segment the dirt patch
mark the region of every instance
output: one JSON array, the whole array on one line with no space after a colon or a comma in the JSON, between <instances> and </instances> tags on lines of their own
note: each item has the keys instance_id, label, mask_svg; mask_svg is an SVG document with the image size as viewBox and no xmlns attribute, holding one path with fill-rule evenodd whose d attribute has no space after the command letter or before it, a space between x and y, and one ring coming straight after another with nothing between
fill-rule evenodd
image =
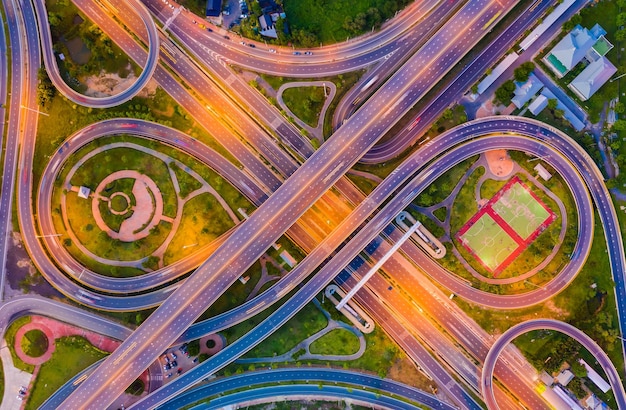
<instances>
[{"instance_id":1,"label":"dirt patch","mask_svg":"<svg viewBox=\"0 0 626 410\"><path fill-rule=\"evenodd\" d=\"M407 357L396 361L391 368L390 368L386 377L393 380L412 386L416 387L428 392L431 392L435 385L435 384L425 377Z\"/></svg>"},{"instance_id":2,"label":"dirt patch","mask_svg":"<svg viewBox=\"0 0 626 410\"><path fill-rule=\"evenodd\" d=\"M98 76L91 76L84 79L84 83L87 88L85 95L93 97L105 97L119 94L127 89L134 84L137 78L131 70L129 74L126 78L122 78L118 73L107 73L102 71ZM158 83L154 80L150 80L138 95L142 97L146 98L155 94Z\"/></svg>"},{"instance_id":3,"label":"dirt patch","mask_svg":"<svg viewBox=\"0 0 626 410\"><path fill-rule=\"evenodd\" d=\"M543 303L544 307L553 312L560 320L569 316L569 312L566 310L559 308L554 304L553 300L547 300L547 301Z\"/></svg>"},{"instance_id":4,"label":"dirt patch","mask_svg":"<svg viewBox=\"0 0 626 410\"><path fill-rule=\"evenodd\" d=\"M484 155L488 163L488 166L491 173L499 177L504 178L508 176L512 173L514 167L514 163L509 156L506 150L502 149L496 150L486 151Z\"/></svg>"}]
</instances>

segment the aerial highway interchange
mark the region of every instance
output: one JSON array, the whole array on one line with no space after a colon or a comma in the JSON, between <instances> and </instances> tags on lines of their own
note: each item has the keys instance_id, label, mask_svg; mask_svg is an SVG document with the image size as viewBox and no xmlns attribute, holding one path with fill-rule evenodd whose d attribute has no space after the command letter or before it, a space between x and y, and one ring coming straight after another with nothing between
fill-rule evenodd
<instances>
[{"instance_id":1,"label":"aerial highway interchange","mask_svg":"<svg viewBox=\"0 0 626 410\"><path fill-rule=\"evenodd\" d=\"M23 296L1 299L0 324L3 335L18 316L42 315L122 341L115 351L71 379L47 400L41 408L94 409L111 407L132 382L148 370L147 394L133 401L130 408L176 408L247 386L248 393L229 393L211 403L212 408L280 396L329 397L384 408L416 408L417 403L432 408L551 408L538 389L538 372L510 342L529 331L550 330L565 333L586 347L607 375L618 408L626 408L622 373L589 335L562 321L537 318L518 324L500 336L489 334L451 300L455 297L488 309L521 309L539 305L570 286L589 259L597 220L602 225L614 290L620 334L626 319L626 262L618 216L602 172L578 142L552 125L522 116L495 115L469 121L424 140L418 140L445 109L460 99L553 4L538 0L520 7L514 0L415 1L376 32L334 45L321 45L304 55L285 46L270 53L262 42L252 47L218 27L207 31L194 14L173 2L158 0L73 0L73 4L142 69L133 84L122 92L104 97L86 96L67 84L59 67L45 1L2 0L8 36L0 36L0 47L11 60L0 61L4 151L0 215L6 234L2 239L2 287L11 273L6 269L12 205L16 210L22 240L34 265L55 289L76 303L72 306L40 297ZM433 393L371 375L326 369L271 368L213 380L208 379L267 339L336 280L347 293L404 233L393 223L396 217L437 181L467 159L494 150L520 151L539 159L564 180L575 206L577 231L570 257L546 283L518 294L498 294L476 288L431 257L415 241L407 241L353 298L438 387ZM120 134L168 145L213 170L256 208L218 238L175 261L138 276L121 278L95 273L72 255L58 230L55 187L67 164L90 143ZM42 65L57 91L67 100L90 109L114 108L135 96L153 80L228 152L235 162L184 131L152 121L132 118L115 118L92 123L61 139L39 176L34 174L38 124L45 111L37 99L38 73ZM268 100L236 74L234 67L277 77L324 78L372 67L340 101L333 116L332 134L318 148ZM198 318L285 234L306 254L289 272L267 290L228 311L198 322ZM170 380L164 380L160 362L165 351L247 321L272 306L265 319L217 353ZM347 177L356 163L379 164L392 161L413 147L367 196ZM133 330L92 311L134 312L150 308L156 309ZM484 38L501 20L511 16L510 24L485 45ZM411 125L389 139L388 134L405 117ZM626 340L618 336L621 354L626 354ZM569 16L586 4L574 1ZM479 54L467 57L480 44ZM421 324L415 317L430 317Z\"/></svg>"}]
</instances>

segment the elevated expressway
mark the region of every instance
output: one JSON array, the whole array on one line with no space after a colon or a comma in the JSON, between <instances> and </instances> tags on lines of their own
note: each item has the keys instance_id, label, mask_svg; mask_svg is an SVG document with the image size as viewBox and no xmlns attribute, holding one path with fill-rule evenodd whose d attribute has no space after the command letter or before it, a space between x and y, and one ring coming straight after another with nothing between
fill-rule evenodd
<instances>
[{"instance_id":1,"label":"elevated expressway","mask_svg":"<svg viewBox=\"0 0 626 410\"><path fill-rule=\"evenodd\" d=\"M209 59L218 59L257 72L280 76L306 78L331 76L360 69L380 60L388 58L396 54L406 54L407 50L416 39L415 32L423 30L423 25L440 25L448 13L464 5L466 1L454 2L435 0L420 0L413 3L396 17L390 20L391 24L379 32L335 45L312 48L312 55L294 55L292 49L272 46L278 53L270 53L267 45L247 39L247 43L256 44L255 48L240 44L237 34L219 29L209 32L192 23L198 17L188 12L181 12L168 26L168 30L194 51L205 50L200 54L207 63ZM160 0L142 0L146 6L158 20L164 23L173 16L173 11ZM227 34L233 38L225 39L223 35Z\"/></svg>"},{"instance_id":2,"label":"elevated expressway","mask_svg":"<svg viewBox=\"0 0 626 410\"><path fill-rule=\"evenodd\" d=\"M449 139L451 147L455 145L454 141L474 139L482 133L497 133L498 128L511 129L512 122L526 123L526 137L515 137L511 135L500 137L486 137L473 141L477 148L470 150L465 147L458 147L453 151L455 155L448 153L424 171L421 175L429 175L423 181L418 177L397 196L401 199L407 197L402 201L394 201L393 208L386 208L373 218L371 222L318 273L297 295L303 295L299 298L292 297L276 314L282 311L292 315L297 309L293 304L300 298L302 304L309 300L367 245L378 233L401 210L423 189L455 163L478 152L496 147L516 149L542 156L550 151L550 146L544 144L551 140L546 137L544 143L535 142L532 146L516 145L516 142L537 139L537 130L544 129L542 124L523 119L514 119L493 118L486 120L476 121L447 133L453 135ZM257 329L226 349L229 353L224 360L228 362L248 350L263 337L269 334L287 319L282 320L278 324L272 315L265 323L264 327ZM436 155L440 147L425 147L426 152L415 154L392 176L395 185L412 175L417 167ZM226 363L220 363L208 369L202 368L213 362L212 358L191 372L164 387L163 395L179 384L178 389L183 389L194 381L193 376L199 381ZM553 163L572 185L579 184L577 173L570 170L567 161L559 154L555 154ZM302 278L312 259L318 257L321 261L326 255L324 249L318 248L291 272ZM341 234L335 231L329 239L334 246L341 238ZM364 216L357 209L355 219L360 221ZM373 193L369 200L378 202L380 197ZM286 293L279 290L278 295L274 295L276 301ZM461 139L457 133L463 130L469 131ZM311 283L315 283L318 287L313 290ZM574 143L565 136L565 142ZM366 204L361 207L373 209ZM482 142L478 145L483 138L489 143ZM149 402L151 406L159 402ZM568 180L568 174L574 179ZM366 230L369 236L363 236ZM312 266L318 266L316 261ZM379 187L376 192L383 189Z\"/></svg>"},{"instance_id":3,"label":"elevated expressway","mask_svg":"<svg viewBox=\"0 0 626 410\"><path fill-rule=\"evenodd\" d=\"M65 82L60 73L53 47L52 37L48 20L48 15L45 5L45 0L32 0L35 6L45 65L49 76L55 87L67 98L75 103L88 107L99 108L107 108L116 106L132 98L143 89L152 76L157 66L159 57L159 43L157 27L148 11L139 0L127 0L129 5L134 9L143 22L147 31L148 43L148 55L141 74L129 88L116 95L105 97L90 97L76 91ZM108 0L103 0L104 4Z\"/></svg>"},{"instance_id":4,"label":"elevated expressway","mask_svg":"<svg viewBox=\"0 0 626 410\"><path fill-rule=\"evenodd\" d=\"M431 38L425 52L417 54L411 58L431 62L427 66L399 71L379 92L378 103L367 104L343 127L303 165L252 215L225 241L223 245L180 286L143 325L86 380L63 404L68 408L105 404L129 385L139 373L175 339L250 265L317 199L356 162L361 155L391 126L398 115L407 111L410 103L420 96L440 74L426 75L427 71L439 73L459 58L464 46L480 38L480 34L467 31L468 24L482 26L502 12L498 4L475 11L467 10L451 20L446 27ZM120 364L112 368L107 362ZM463 38L462 44L456 41ZM394 111L396 115L387 116Z\"/></svg>"},{"instance_id":5,"label":"elevated expressway","mask_svg":"<svg viewBox=\"0 0 626 410\"><path fill-rule=\"evenodd\" d=\"M407 400L427 406L432 409L446 409L451 410L455 408L422 391L391 380L376 377L358 372L330 369L283 369L279 368L248 373L214 380L206 384L195 387L166 403L162 408L181 408L208 397L213 396L225 391L230 391L247 387L254 387L267 383L279 384L284 383L310 383L317 391L312 392L312 397L319 396L320 390L318 383L322 383L321 392L323 396L327 388L338 383L354 387L338 387L343 390L338 397L353 398L351 394L357 391L363 392L363 388L381 390L383 394L402 397ZM258 387L251 391L246 389L243 396L231 393L216 399L212 399L208 408L212 408L254 400L256 395L254 391L258 391L264 387ZM288 384L280 387L286 388L276 395L276 391L266 392L266 397L288 395L297 389ZM371 390L365 400L369 405L374 404ZM411 405L405 402L395 404L404 409ZM380 404L384 407L393 404L388 401Z\"/></svg>"},{"instance_id":6,"label":"elevated expressway","mask_svg":"<svg viewBox=\"0 0 626 410\"><path fill-rule=\"evenodd\" d=\"M489 410L495 410L500 408L494 397L493 390L493 375L496 364L500 354L505 347L517 337L525 333L535 330L542 330L546 329L553 330L566 334L580 343L589 351L602 367L608 377L611 386L619 409L626 409L626 393L619 374L611 361L605 352L588 336L583 332L567 323L556 320L544 319L528 320L512 327L502 334L494 344L485 359L481 379L481 389L485 402ZM498 367L505 367L504 363L500 362Z\"/></svg>"},{"instance_id":7,"label":"elevated expressway","mask_svg":"<svg viewBox=\"0 0 626 410\"><path fill-rule=\"evenodd\" d=\"M336 254L331 260L327 262L315 276L298 290L295 295L257 327L196 368L168 384L161 389L142 401L137 405L151 407L162 403L178 391L183 389L216 371L251 349L285 322L320 291L379 233L380 229L390 222L415 196L453 165L466 158L489 149L497 148L506 148L530 152L536 155L543 155L551 149L543 142L539 142L531 137L510 135L502 136L497 135L476 138L451 150L441 159L430 165L417 175L401 166L396 173L389 177L397 182L413 177L397 195L398 200L393 201L373 216L369 224L354 235L353 239ZM324 249L317 248L292 271L300 275L312 263L317 267L317 261L326 256ZM350 215L351 219L364 218L363 212L368 212L368 205L361 205ZM569 167L567 159L557 154L554 165ZM328 239L333 245L342 232L334 231ZM378 188L370 195L370 200L378 200L382 194ZM417 154L407 161L416 161ZM570 173L576 181L577 172ZM509 377L517 377L512 372ZM502 378L507 379L506 371Z\"/></svg>"},{"instance_id":8,"label":"elevated expressway","mask_svg":"<svg viewBox=\"0 0 626 410\"><path fill-rule=\"evenodd\" d=\"M458 101L461 96L491 67L514 46L515 42L528 30L528 19L538 20L547 7L554 3L549 0L542 0L536 5L531 6L532 11L524 15L524 19L518 19L509 27L488 47L463 69L462 73L443 90L416 116L421 118L420 123L412 130L404 129L391 139L379 143L361 158L360 162L374 164L388 161L398 156L415 143L427 129L453 101ZM572 14L588 4L588 0L576 0L570 9ZM541 37L539 41L549 41L548 33Z\"/></svg>"}]
</instances>

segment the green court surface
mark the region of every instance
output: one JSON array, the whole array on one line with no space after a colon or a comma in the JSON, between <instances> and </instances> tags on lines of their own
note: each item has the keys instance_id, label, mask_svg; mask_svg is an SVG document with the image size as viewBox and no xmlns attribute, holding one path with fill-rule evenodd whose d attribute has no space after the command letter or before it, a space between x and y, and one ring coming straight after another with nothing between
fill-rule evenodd
<instances>
[{"instance_id":1,"label":"green court surface","mask_svg":"<svg viewBox=\"0 0 626 410\"><path fill-rule=\"evenodd\" d=\"M492 209L506 222L507 222L520 237L525 240L535 232L540 226L550 215L543 205L535 199L527 189L519 183L515 183L492 205Z\"/></svg>"},{"instance_id":2,"label":"green court surface","mask_svg":"<svg viewBox=\"0 0 626 410\"><path fill-rule=\"evenodd\" d=\"M515 240L509 236L499 224L488 214L484 213L460 238L464 245L469 248L482 263L489 269L493 271L505 261L519 246Z\"/></svg>"}]
</instances>

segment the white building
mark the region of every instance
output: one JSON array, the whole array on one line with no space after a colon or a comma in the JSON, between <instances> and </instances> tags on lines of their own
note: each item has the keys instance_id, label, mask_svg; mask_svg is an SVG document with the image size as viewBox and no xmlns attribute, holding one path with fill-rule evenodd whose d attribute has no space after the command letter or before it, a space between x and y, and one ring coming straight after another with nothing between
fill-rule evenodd
<instances>
[{"instance_id":1,"label":"white building","mask_svg":"<svg viewBox=\"0 0 626 410\"><path fill-rule=\"evenodd\" d=\"M617 72L617 68L605 57L603 56L589 64L568 86L576 95L584 101L588 99L596 92Z\"/></svg>"}]
</instances>

